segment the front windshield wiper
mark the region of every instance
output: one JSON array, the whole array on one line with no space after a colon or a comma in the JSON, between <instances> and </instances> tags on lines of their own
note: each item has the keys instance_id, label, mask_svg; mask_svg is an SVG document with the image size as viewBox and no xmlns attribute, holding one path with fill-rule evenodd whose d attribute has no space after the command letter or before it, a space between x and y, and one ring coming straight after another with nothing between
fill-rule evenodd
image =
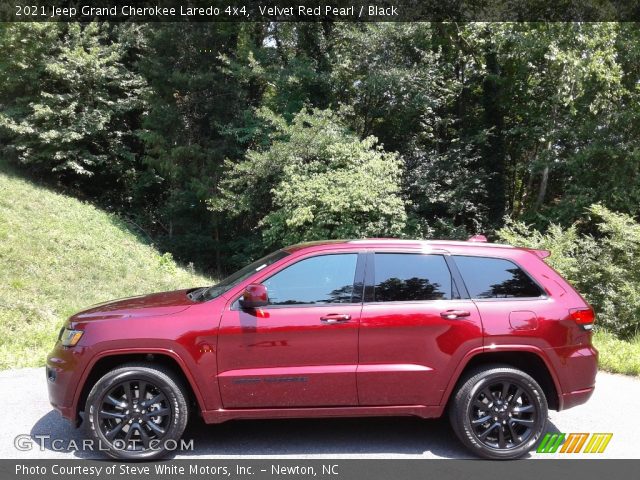
<instances>
[{"instance_id":1,"label":"front windshield wiper","mask_svg":"<svg viewBox=\"0 0 640 480\"><path fill-rule=\"evenodd\" d=\"M189 299L195 302L196 301L200 301L204 295L205 293L210 287L202 287L194 290L188 293L188 295Z\"/></svg>"}]
</instances>

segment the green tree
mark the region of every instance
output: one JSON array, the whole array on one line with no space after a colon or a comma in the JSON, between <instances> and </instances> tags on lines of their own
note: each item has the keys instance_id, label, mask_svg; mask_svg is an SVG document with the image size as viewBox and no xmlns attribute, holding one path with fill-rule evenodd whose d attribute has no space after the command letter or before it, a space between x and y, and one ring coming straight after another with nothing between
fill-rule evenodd
<instances>
[{"instance_id":1,"label":"green tree","mask_svg":"<svg viewBox=\"0 0 640 480\"><path fill-rule=\"evenodd\" d=\"M640 214L640 88L640 33L635 23L322 23L71 24L60 22L0 24L0 154L80 195L99 199L140 225L158 245L179 260L196 263L205 270L228 270L279 242L329 235L397 234L462 238L471 233L493 234L506 216L531 223L544 232L551 222L565 228L585 218L585 209L594 202L637 218ZM378 197L346 194L357 213L332 216L339 201L324 194L311 198L311 191L325 192L333 182L343 190L347 176L357 185L377 175L390 179L389 185L371 183L381 192L390 192L391 204L381 204ZM324 116L331 135L301 121L318 121ZM344 159L349 141L357 146L353 163ZM356 162L364 162L373 174L362 175ZM364 160L373 151L385 161Z\"/></svg>"},{"instance_id":2,"label":"green tree","mask_svg":"<svg viewBox=\"0 0 640 480\"><path fill-rule=\"evenodd\" d=\"M142 168L139 182L133 196L140 218L164 249L174 252L178 260L196 263L206 270L223 271L224 245L231 241L232 228L220 228L226 219L223 214L214 215L207 208L206 201L215 191L225 157L241 154L245 148L237 137L245 119L244 112L251 104L245 83L236 80L231 64L235 65L251 35L253 26L234 23L212 25L199 23L186 28L182 23L146 25L147 54L140 67L150 86L148 114L144 118L139 136L143 143Z\"/></svg>"},{"instance_id":3,"label":"green tree","mask_svg":"<svg viewBox=\"0 0 640 480\"><path fill-rule=\"evenodd\" d=\"M580 185L578 189L587 191L587 184L595 185L584 162L589 157L603 156L599 152L607 145L620 152L620 146L616 147L609 125L624 95L623 74L616 49L619 25L610 23L578 24L543 23L539 24L504 24L492 25L498 49L498 59L502 66L504 97L502 102L505 113L505 137L508 175L505 184L508 194L508 213L535 221L542 227L550 218L570 225L596 197L582 203L577 210L573 204L575 199L566 195L573 185Z\"/></svg>"},{"instance_id":4,"label":"green tree","mask_svg":"<svg viewBox=\"0 0 640 480\"><path fill-rule=\"evenodd\" d=\"M375 137L368 137L362 140L346 129L335 114L328 110L313 110L300 111L290 123L268 111L263 110L258 113L272 124L271 143L267 148L248 151L244 161L229 164L226 180L222 182L221 195L210 202L215 211L230 211L253 219L254 228L262 229L265 247L272 248L302 241L329 238L357 238L369 236L401 236L406 220L404 202L401 197L401 162L396 154L385 152L378 146Z\"/></svg>"},{"instance_id":5,"label":"green tree","mask_svg":"<svg viewBox=\"0 0 640 480\"><path fill-rule=\"evenodd\" d=\"M144 79L125 64L130 51L130 39L136 36L139 27L132 25L111 26L106 24L92 23L87 25L75 24L28 24L28 29L22 24L4 25L2 54L0 74L7 80L2 89L4 107L0 113L0 126L13 154L20 162L39 173L52 173L60 179L82 185L85 190L96 192L108 191L100 184L109 178L115 183L125 181L135 163L135 155L132 149L138 118L144 107L142 97L146 87ZM17 57L12 47L18 47L20 53ZM97 176L99 180L87 181L91 176Z\"/></svg>"}]
</instances>

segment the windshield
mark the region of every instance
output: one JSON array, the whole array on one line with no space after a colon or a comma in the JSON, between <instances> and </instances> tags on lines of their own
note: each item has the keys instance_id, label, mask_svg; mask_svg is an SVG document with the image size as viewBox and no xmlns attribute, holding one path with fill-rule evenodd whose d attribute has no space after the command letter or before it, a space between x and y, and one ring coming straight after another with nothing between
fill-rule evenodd
<instances>
[{"instance_id":1,"label":"windshield","mask_svg":"<svg viewBox=\"0 0 640 480\"><path fill-rule=\"evenodd\" d=\"M226 292L255 273L291 254L285 251L279 250L268 255L248 265L229 276L217 284L204 290L199 298L203 301L210 300L219 296Z\"/></svg>"}]
</instances>

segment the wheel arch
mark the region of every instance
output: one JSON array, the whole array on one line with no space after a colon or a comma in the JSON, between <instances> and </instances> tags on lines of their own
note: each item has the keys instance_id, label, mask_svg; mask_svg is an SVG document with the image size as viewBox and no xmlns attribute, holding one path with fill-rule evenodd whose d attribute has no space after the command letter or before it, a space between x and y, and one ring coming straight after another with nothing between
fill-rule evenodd
<instances>
[{"instance_id":1,"label":"wheel arch","mask_svg":"<svg viewBox=\"0 0 640 480\"><path fill-rule=\"evenodd\" d=\"M76 392L74 404L75 415L78 419L80 412L84 410L84 405L93 386L98 380L109 371L123 364L135 362L142 362L151 365L160 365L173 371L183 382L186 388L186 395L190 403L194 404L200 412L205 410L203 398L194 380L185 364L174 352L167 350L146 350L133 352L129 351L125 352L114 351L106 352L95 358L91 365L87 368Z\"/></svg>"},{"instance_id":2,"label":"wheel arch","mask_svg":"<svg viewBox=\"0 0 640 480\"><path fill-rule=\"evenodd\" d=\"M484 365L493 365L498 364L510 366L523 371L535 379L542 388L550 410L557 410L561 408L560 387L552 369L541 353L536 350L527 348L528 349L508 349L497 351L487 351L486 349L470 354L453 377L443 396L443 404L448 407L455 390L468 372L480 368Z\"/></svg>"}]
</instances>

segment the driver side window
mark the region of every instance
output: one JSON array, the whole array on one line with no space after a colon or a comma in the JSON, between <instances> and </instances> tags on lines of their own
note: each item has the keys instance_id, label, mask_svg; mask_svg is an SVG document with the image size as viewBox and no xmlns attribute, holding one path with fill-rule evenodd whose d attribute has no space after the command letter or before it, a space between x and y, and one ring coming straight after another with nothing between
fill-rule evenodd
<instances>
[{"instance_id":1,"label":"driver side window","mask_svg":"<svg viewBox=\"0 0 640 480\"><path fill-rule=\"evenodd\" d=\"M354 282L358 253L348 254L340 254L320 255L302 260L280 271L263 282L268 291L270 305L306 305L340 303L353 303Z\"/></svg>"}]
</instances>

